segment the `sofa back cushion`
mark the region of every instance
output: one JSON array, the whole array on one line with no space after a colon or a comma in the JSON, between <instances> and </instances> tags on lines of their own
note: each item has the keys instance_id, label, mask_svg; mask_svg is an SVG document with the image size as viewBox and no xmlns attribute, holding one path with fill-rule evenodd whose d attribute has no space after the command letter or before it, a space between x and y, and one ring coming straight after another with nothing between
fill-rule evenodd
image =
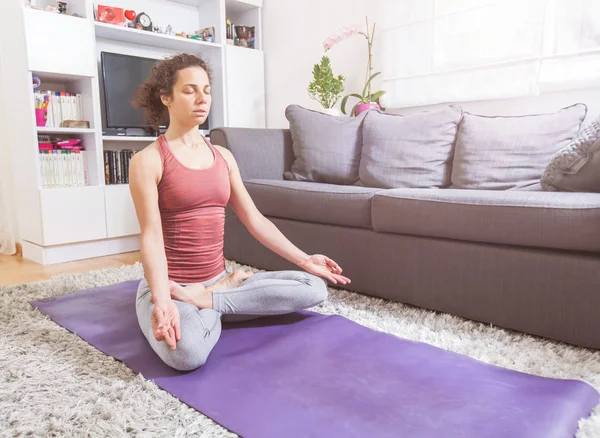
<instances>
[{"instance_id":1,"label":"sofa back cushion","mask_svg":"<svg viewBox=\"0 0 600 438\"><path fill-rule=\"evenodd\" d=\"M295 158L290 171L285 172L283 177L287 180L308 181L325 183L350 185L356 183L360 179L358 175L362 144L362 126L365 114L361 114L357 117L333 116L304 108L297 105L291 105L286 108L286 117L289 122L294 154Z\"/></svg>"},{"instance_id":2,"label":"sofa back cushion","mask_svg":"<svg viewBox=\"0 0 600 438\"><path fill-rule=\"evenodd\" d=\"M545 168L555 153L570 143L577 134L586 115L587 107L583 104L576 104L551 114L519 116L503 116L493 117L476 115L465 112L463 119L459 127L452 168L451 188L466 189L501 190L516 189L534 185L539 182Z\"/></svg>"},{"instance_id":3,"label":"sofa back cushion","mask_svg":"<svg viewBox=\"0 0 600 438\"><path fill-rule=\"evenodd\" d=\"M600 115L579 132L572 142L556 153L546 168L541 179L541 184L544 190L586 192L600 192Z\"/></svg>"},{"instance_id":4,"label":"sofa back cushion","mask_svg":"<svg viewBox=\"0 0 600 438\"><path fill-rule=\"evenodd\" d=\"M453 105L441 110L405 115L388 114L373 110L369 111L365 118L363 129L363 144L359 169L360 185L383 188L419 188L446 187L450 185L452 155L458 126L462 117L462 108Z\"/></svg>"}]
</instances>

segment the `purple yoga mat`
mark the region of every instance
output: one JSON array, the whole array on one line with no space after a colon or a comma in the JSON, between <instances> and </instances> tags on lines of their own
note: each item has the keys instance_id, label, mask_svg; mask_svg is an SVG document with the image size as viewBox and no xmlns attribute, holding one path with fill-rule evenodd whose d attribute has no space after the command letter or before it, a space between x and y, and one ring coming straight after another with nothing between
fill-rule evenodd
<instances>
[{"instance_id":1,"label":"purple yoga mat","mask_svg":"<svg viewBox=\"0 0 600 438\"><path fill-rule=\"evenodd\" d=\"M307 311L235 324L224 324L222 335L203 368L189 372L178 372L163 364L150 347L138 327L134 305L138 280L30 302L38 309L103 352L114 357L176 397L232 431L245 437L329 437L452 437L545 438L574 437L579 418L588 416L599 400L598 392L582 381L544 378L499 368L422 343L407 340L369 329L340 316L327 316Z\"/></svg>"}]
</instances>

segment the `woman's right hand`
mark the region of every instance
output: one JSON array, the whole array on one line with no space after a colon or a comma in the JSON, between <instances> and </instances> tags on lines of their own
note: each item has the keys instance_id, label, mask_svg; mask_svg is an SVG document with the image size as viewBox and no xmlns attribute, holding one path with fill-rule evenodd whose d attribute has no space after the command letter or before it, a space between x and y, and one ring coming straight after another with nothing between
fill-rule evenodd
<instances>
[{"instance_id":1,"label":"woman's right hand","mask_svg":"<svg viewBox=\"0 0 600 438\"><path fill-rule=\"evenodd\" d=\"M176 341L181 340L180 319L179 311L176 304L170 297L167 301L160 303L154 303L154 308L152 312L152 326L154 334L156 340L166 342L172 350L176 350Z\"/></svg>"}]
</instances>

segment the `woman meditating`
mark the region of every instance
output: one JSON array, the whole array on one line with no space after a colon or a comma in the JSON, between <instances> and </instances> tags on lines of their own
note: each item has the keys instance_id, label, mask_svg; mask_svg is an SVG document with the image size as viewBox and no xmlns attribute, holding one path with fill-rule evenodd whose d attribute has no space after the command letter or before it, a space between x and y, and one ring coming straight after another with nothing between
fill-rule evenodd
<instances>
[{"instance_id":1,"label":"woman meditating","mask_svg":"<svg viewBox=\"0 0 600 438\"><path fill-rule=\"evenodd\" d=\"M140 327L154 351L168 365L179 370L191 370L203 366L221 334L221 321L238 321L268 315L284 314L314 306L324 301L327 295L327 282L346 284L351 280L341 275L342 269L331 259L323 255L307 255L291 243L273 224L258 211L244 186L234 157L226 148L213 145L200 133L199 126L206 120L211 106L210 73L208 65L196 55L180 54L156 63L146 81L136 90L134 105L144 109L147 120L155 127L169 120L168 130L154 142L132 157L129 172L130 188L141 230L141 256L145 277L140 283L137 294L136 311ZM266 247L295 264L303 270L252 273L246 270L227 274L223 252L225 208L228 203L252 235Z\"/></svg>"}]
</instances>

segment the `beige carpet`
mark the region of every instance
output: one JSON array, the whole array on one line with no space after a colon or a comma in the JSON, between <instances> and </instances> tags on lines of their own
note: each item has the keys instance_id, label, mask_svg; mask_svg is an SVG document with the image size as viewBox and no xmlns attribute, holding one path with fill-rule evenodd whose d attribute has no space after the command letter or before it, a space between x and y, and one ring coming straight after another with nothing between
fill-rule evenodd
<instances>
[{"instance_id":1,"label":"beige carpet","mask_svg":"<svg viewBox=\"0 0 600 438\"><path fill-rule=\"evenodd\" d=\"M141 376L133 373L127 366L100 352L76 336L54 323L28 304L29 300L68 293L142 277L142 267L138 264L82 274L59 276L47 281L0 288L0 436L162 436L166 437L193 436L214 437L235 436L193 409L188 407ZM331 288L328 302L312 309L327 314L336 313L368 327L454 351L494 365L547 377L581 379L588 382L600 391L600 353L503 330L453 317ZM591 417L581 421L577 438L600 438L600 406ZM240 265L228 263L228 270L239 269Z\"/></svg>"}]
</instances>

